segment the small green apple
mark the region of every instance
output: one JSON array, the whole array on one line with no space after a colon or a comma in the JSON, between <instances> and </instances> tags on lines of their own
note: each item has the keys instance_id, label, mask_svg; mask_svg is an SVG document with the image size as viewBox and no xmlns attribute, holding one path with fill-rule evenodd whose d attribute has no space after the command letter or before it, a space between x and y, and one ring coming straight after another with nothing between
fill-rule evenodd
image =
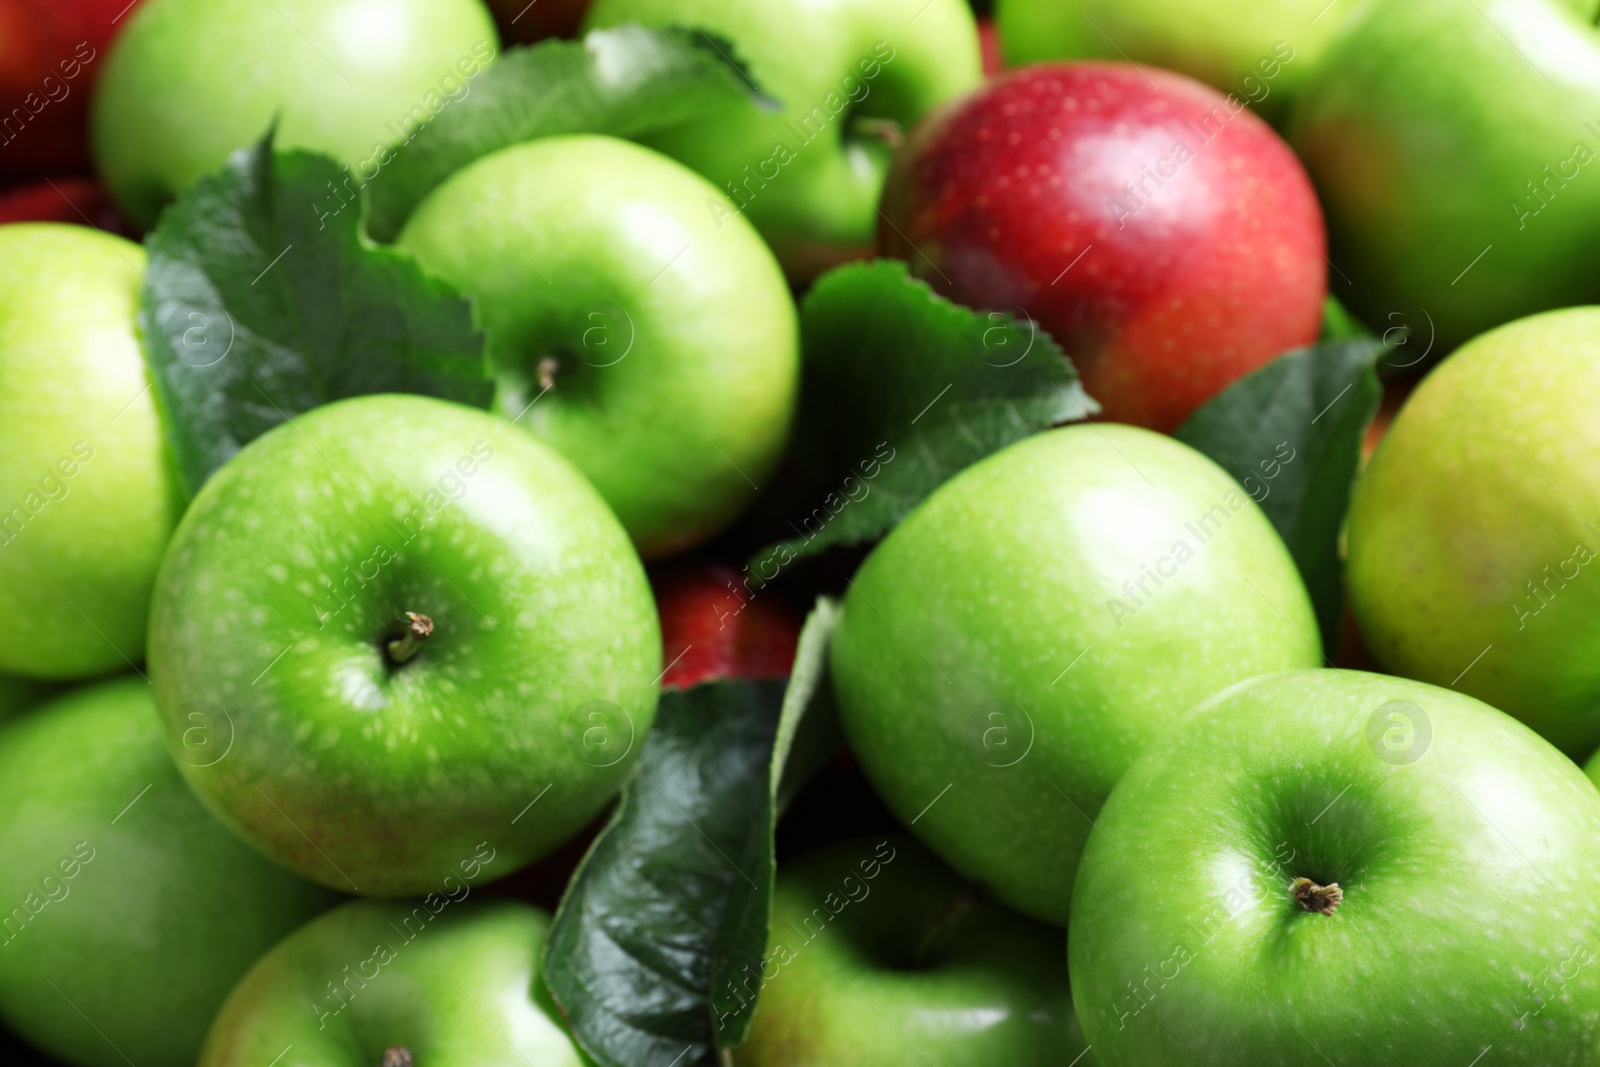
<instances>
[{"instance_id":1,"label":"small green apple","mask_svg":"<svg viewBox=\"0 0 1600 1067\"><path fill-rule=\"evenodd\" d=\"M1318 10L1326 0L1143 0L1078 0L1073 4L1052 0L998 0L995 18L1006 63L1012 67L1053 59L1093 58L1144 63L1184 73L1251 104L1264 117L1276 122L1287 115L1289 105L1311 77L1326 47L1341 27L1359 17L1371 0L1350 0Z\"/></svg>"},{"instance_id":2,"label":"small green apple","mask_svg":"<svg viewBox=\"0 0 1600 1067\"><path fill-rule=\"evenodd\" d=\"M1600 742L1600 528L1600 470L1593 461L1600 439L1589 401L1600 389L1600 308L1577 308L1546 313L1500 327L1463 347L1431 373L1410 396L1355 487L1348 526L1348 578L1352 608L1371 652L1389 671L1467 692L1520 718L1573 758L1585 759Z\"/></svg>"},{"instance_id":3,"label":"small green apple","mask_svg":"<svg viewBox=\"0 0 1600 1067\"><path fill-rule=\"evenodd\" d=\"M1190 447L1149 431L1106 423L1054 430L1026 439L961 472L929 497L876 548L851 582L830 654L841 719L858 761L892 810L959 871L989 885L1000 899L1037 918L1065 924L1080 852L1105 796L1135 757L1185 709L1229 684L1265 672L1318 665L1323 657L1309 598L1286 548L1263 513L1225 472Z\"/></svg>"},{"instance_id":4,"label":"small green apple","mask_svg":"<svg viewBox=\"0 0 1600 1067\"><path fill-rule=\"evenodd\" d=\"M738 1067L826 1067L869 1062L877 1067L924 1067L932 1061L944 1065L1051 1067L1075 1063L1085 1047L1072 1011L1062 932L1027 919L987 899L979 887L957 875L910 838L894 837L844 842L813 852L781 868L776 882L768 953L758 972L750 972L724 995L723 1024L759 995L748 1042L733 1053Z\"/></svg>"},{"instance_id":5,"label":"small green apple","mask_svg":"<svg viewBox=\"0 0 1600 1067\"><path fill-rule=\"evenodd\" d=\"M978 87L983 77L974 16L965 0L596 0L585 24L591 28L634 22L650 25L688 24L730 40L735 58L747 62L757 86L781 103L778 110L720 114L644 139L707 177L718 190L699 208L723 224L734 214L746 214L772 246L789 276L800 282L841 261L870 254L878 221L876 209L899 126L908 128L929 109Z\"/></svg>"},{"instance_id":6,"label":"small green apple","mask_svg":"<svg viewBox=\"0 0 1600 1067\"><path fill-rule=\"evenodd\" d=\"M620 526L590 485L560 457L503 419L442 401L412 396L374 396L323 406L257 439L211 478L186 513L159 574L151 619L149 673L182 770L207 807L268 856L330 886L374 896L425 894L469 862L502 875L549 852L593 818L619 787L653 720L662 642L643 568Z\"/></svg>"},{"instance_id":7,"label":"small green apple","mask_svg":"<svg viewBox=\"0 0 1600 1067\"><path fill-rule=\"evenodd\" d=\"M1346 1064L1462 1067L1475 1062L1546 1067L1595 1064L1600 1017L1600 897L1570 890L1571 873L1600 866L1600 794L1567 759L1525 727L1474 699L1429 685L1359 671L1295 671L1241 683L1202 705L1145 752L1113 791L1083 857L1072 913L1068 953L1078 1017L1102 1067Z\"/></svg>"},{"instance_id":8,"label":"small green apple","mask_svg":"<svg viewBox=\"0 0 1600 1067\"><path fill-rule=\"evenodd\" d=\"M19 224L0 227L0 548L0 616L9 621L0 643L0 671L41 678L72 679L124 669L143 659L151 586L181 507L179 490L164 455L161 432L135 327L146 254L128 240L82 227L57 224Z\"/></svg>"},{"instance_id":9,"label":"small green apple","mask_svg":"<svg viewBox=\"0 0 1600 1067\"><path fill-rule=\"evenodd\" d=\"M1600 301L1600 282L1590 267L1600 228L1600 32L1594 27L1596 0L1521 0L1485 3L1456 0L1384 0L1333 42L1298 103L1289 125L1291 141L1316 183L1327 216L1332 260L1352 287L1337 294L1378 331L1403 328L1441 354L1492 327L1537 311Z\"/></svg>"},{"instance_id":10,"label":"small green apple","mask_svg":"<svg viewBox=\"0 0 1600 1067\"><path fill-rule=\"evenodd\" d=\"M476 299L498 381L496 409L568 458L594 483L647 558L664 556L704 540L737 517L782 453L795 403L798 373L796 312L782 273L753 228L741 217L715 220L704 207L719 195L704 179L653 151L605 136L548 138L508 148L475 162L442 185L418 208L397 241L429 269Z\"/></svg>"},{"instance_id":11,"label":"small green apple","mask_svg":"<svg viewBox=\"0 0 1600 1067\"><path fill-rule=\"evenodd\" d=\"M193 1064L213 1015L239 977L271 944L338 899L334 894L266 861L210 818L184 783L166 749L147 682L136 677L86 687L34 710L0 729L0 983L0 1013L9 1027L54 1055L84 1067L184 1067Z\"/></svg>"},{"instance_id":12,"label":"small green apple","mask_svg":"<svg viewBox=\"0 0 1600 1067\"><path fill-rule=\"evenodd\" d=\"M573 1044L543 982L539 967L549 931L549 916L530 906L498 900L467 900L464 893L437 903L354 901L325 914L284 939L247 972L218 1014L199 1061L200 1067L390 1067L397 1065L483 1067L579 1067L588 1063Z\"/></svg>"},{"instance_id":13,"label":"small green apple","mask_svg":"<svg viewBox=\"0 0 1600 1067\"><path fill-rule=\"evenodd\" d=\"M278 147L323 150L351 168L359 182L371 181L424 122L469 91L465 81L492 60L498 49L497 31L485 7L470 0L144 0L110 51L98 84L90 121L94 155L100 174L123 209L139 224L151 226L162 207L200 176L220 166L235 149L257 142L275 122Z\"/></svg>"}]
</instances>

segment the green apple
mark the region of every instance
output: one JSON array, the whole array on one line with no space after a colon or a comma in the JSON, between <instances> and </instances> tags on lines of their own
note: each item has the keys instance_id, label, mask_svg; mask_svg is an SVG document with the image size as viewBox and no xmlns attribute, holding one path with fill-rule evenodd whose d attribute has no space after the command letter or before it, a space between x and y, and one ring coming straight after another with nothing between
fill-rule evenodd
<instances>
[{"instance_id":1,"label":"green apple","mask_svg":"<svg viewBox=\"0 0 1600 1067\"><path fill-rule=\"evenodd\" d=\"M995 17L1006 64L1016 66L1048 60L1087 58L1141 62L1181 72L1246 101L1269 120L1280 121L1315 70L1323 52L1341 27L1359 17L1371 0L1346 0L1335 5L1321 0L1144 0L998 0Z\"/></svg>"},{"instance_id":2,"label":"green apple","mask_svg":"<svg viewBox=\"0 0 1600 1067\"><path fill-rule=\"evenodd\" d=\"M540 964L549 929L549 916L530 906L498 900L467 900L464 892L432 902L354 901L323 915L281 941L245 975L218 1014L199 1061L200 1067L387 1067L398 1065L482 1067L579 1067L587 1063L571 1040L542 980Z\"/></svg>"},{"instance_id":3,"label":"green apple","mask_svg":"<svg viewBox=\"0 0 1600 1067\"><path fill-rule=\"evenodd\" d=\"M744 213L773 247L789 276L800 282L839 262L869 254L879 222L876 208L899 126L909 128L922 114L979 86L982 75L975 21L966 0L596 0L585 24L592 28L635 22L651 25L687 23L731 41L733 57L748 63L755 85L781 103L776 110L713 115L645 140L706 176L720 190L700 207L720 223Z\"/></svg>"},{"instance_id":4,"label":"green apple","mask_svg":"<svg viewBox=\"0 0 1600 1067\"><path fill-rule=\"evenodd\" d=\"M375 396L323 406L253 441L204 485L182 521L159 574L151 616L149 674L182 771L210 810L268 856L324 884L373 897L434 892L468 863L487 880L539 858L584 826L617 791L653 720L662 643L644 571L623 530L588 483L561 458L503 419L447 402L412 396Z\"/></svg>"},{"instance_id":5,"label":"green apple","mask_svg":"<svg viewBox=\"0 0 1600 1067\"><path fill-rule=\"evenodd\" d=\"M1069 953L1074 998L1085 1035L1102 1067L1346 1064L1462 1067L1475 1062L1546 1067L1595 1064L1600 1014L1600 898L1567 887L1571 873L1600 866L1600 794L1568 760L1524 726L1472 698L1424 684L1359 671L1294 671L1242 683L1206 702L1145 752L1113 791L1084 854L1072 912Z\"/></svg>"},{"instance_id":6,"label":"green apple","mask_svg":"<svg viewBox=\"0 0 1600 1067\"><path fill-rule=\"evenodd\" d=\"M92 148L100 174L123 209L139 224L152 225L162 206L203 174L220 166L235 149L258 141L275 122L279 147L325 151L351 168L358 182L371 181L424 122L469 91L465 81L494 58L499 40L489 12L476 0L146 0L130 16L104 63L91 113Z\"/></svg>"},{"instance_id":7,"label":"green apple","mask_svg":"<svg viewBox=\"0 0 1600 1067\"><path fill-rule=\"evenodd\" d=\"M181 510L179 490L168 465L136 330L145 257L142 248L122 238L73 225L19 224L0 227L0 614L8 623L0 644L0 671L41 678L70 679L126 669L143 659L149 599L159 561Z\"/></svg>"},{"instance_id":8,"label":"green apple","mask_svg":"<svg viewBox=\"0 0 1600 1067\"><path fill-rule=\"evenodd\" d=\"M1134 758L1184 710L1225 686L1260 673L1320 664L1322 651L1309 599L1289 553L1263 513L1222 469L1181 442L1145 430L1106 423L1058 429L1028 438L966 469L930 496L873 551L851 583L830 655L842 723L860 765L896 815L958 870L989 885L1000 899L1037 918L1065 924L1079 856L1104 798Z\"/></svg>"},{"instance_id":9,"label":"green apple","mask_svg":"<svg viewBox=\"0 0 1600 1067\"><path fill-rule=\"evenodd\" d=\"M456 174L419 206L397 241L428 269L475 298L498 381L496 409L568 458L595 484L647 559L664 556L706 539L738 515L776 465L787 436L797 393L798 345L794 303L773 256L746 220L731 215L718 222L704 208L718 193L701 177L651 150L603 136L575 136L540 140L493 153Z\"/></svg>"},{"instance_id":10,"label":"green apple","mask_svg":"<svg viewBox=\"0 0 1600 1067\"><path fill-rule=\"evenodd\" d=\"M987 899L978 886L960 877L911 839L893 837L843 842L809 854L781 868L775 885L769 949L758 970L750 969L721 996L720 1024L755 1005L749 1040L733 1054L738 1067L823 1067L868 1062L878 1067L941 1067L1005 1065L1012 1067L1060 1067L1077 1062L1085 1046L1072 1011L1062 932L1022 917Z\"/></svg>"},{"instance_id":11,"label":"green apple","mask_svg":"<svg viewBox=\"0 0 1600 1067\"><path fill-rule=\"evenodd\" d=\"M0 981L0 1012L9 1028L56 1056L84 1067L183 1067L193 1064L213 1015L239 977L271 944L338 899L334 894L264 860L209 817L184 783L166 749L147 682L135 677L87 687L34 710L0 729Z\"/></svg>"},{"instance_id":12,"label":"green apple","mask_svg":"<svg viewBox=\"0 0 1600 1067\"><path fill-rule=\"evenodd\" d=\"M1356 485L1348 525L1348 580L1352 607L1371 652L1388 671L1468 692L1521 719L1575 759L1586 758L1600 743L1600 568L1600 475L1593 461L1600 439L1589 401L1600 389L1600 307L1554 311L1506 325L1464 346L1429 375L1411 395Z\"/></svg>"},{"instance_id":13,"label":"green apple","mask_svg":"<svg viewBox=\"0 0 1600 1067\"><path fill-rule=\"evenodd\" d=\"M1331 46L1294 112L1289 137L1315 181L1327 216L1332 260L1351 287L1337 294L1379 331L1404 326L1444 353L1490 327L1544 309L1600 301L1600 280L1590 268L1600 230L1600 34L1593 26L1596 0L1523 0L1483 3L1454 0L1384 0Z\"/></svg>"}]
</instances>

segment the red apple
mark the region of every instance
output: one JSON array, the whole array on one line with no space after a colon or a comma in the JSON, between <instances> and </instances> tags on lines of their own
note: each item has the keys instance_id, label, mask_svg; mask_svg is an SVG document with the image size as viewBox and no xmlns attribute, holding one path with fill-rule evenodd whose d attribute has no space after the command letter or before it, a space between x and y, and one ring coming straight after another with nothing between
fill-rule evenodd
<instances>
[{"instance_id":1,"label":"red apple","mask_svg":"<svg viewBox=\"0 0 1600 1067\"><path fill-rule=\"evenodd\" d=\"M664 662L668 665L662 680L663 687L687 687L718 678L754 678L785 677L790 673L802 623L796 611L770 593L753 592L743 584L743 572L727 565L690 561L670 566L652 575L664 644Z\"/></svg>"},{"instance_id":2,"label":"red apple","mask_svg":"<svg viewBox=\"0 0 1600 1067\"><path fill-rule=\"evenodd\" d=\"M493 13L506 43L530 43L550 37L574 37L592 0L488 0L488 6Z\"/></svg>"},{"instance_id":3,"label":"red apple","mask_svg":"<svg viewBox=\"0 0 1600 1067\"><path fill-rule=\"evenodd\" d=\"M55 222L89 226L132 238L138 235L99 183L91 179L75 177L59 177L0 189L0 225L24 222Z\"/></svg>"},{"instance_id":4,"label":"red apple","mask_svg":"<svg viewBox=\"0 0 1600 1067\"><path fill-rule=\"evenodd\" d=\"M125 23L138 0L0 0L0 179L88 167L89 158L85 120L89 98L110 41Z\"/></svg>"},{"instance_id":5,"label":"red apple","mask_svg":"<svg viewBox=\"0 0 1600 1067\"><path fill-rule=\"evenodd\" d=\"M879 245L951 298L971 306L1027 314L1057 339L1071 356L1106 418L1169 432L1222 387L1288 349L1313 342L1318 336L1327 281L1324 222L1307 174L1286 144L1239 101L1177 74L1126 63L1046 64L1003 75L954 107L932 115L915 130L893 168L885 193Z\"/></svg>"}]
</instances>

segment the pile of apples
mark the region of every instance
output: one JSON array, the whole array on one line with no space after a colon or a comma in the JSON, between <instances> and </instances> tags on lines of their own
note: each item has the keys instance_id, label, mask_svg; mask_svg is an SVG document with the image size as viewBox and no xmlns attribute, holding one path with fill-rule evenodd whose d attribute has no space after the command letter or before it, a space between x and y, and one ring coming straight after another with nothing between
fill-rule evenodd
<instances>
[{"instance_id":1,"label":"pile of apples","mask_svg":"<svg viewBox=\"0 0 1600 1067\"><path fill-rule=\"evenodd\" d=\"M727 1067L1600 1065L1600 788L1600 71L1599 0L1073 0L239 0L0 0L0 1048L7 1062L104 1067Z\"/></svg>"}]
</instances>

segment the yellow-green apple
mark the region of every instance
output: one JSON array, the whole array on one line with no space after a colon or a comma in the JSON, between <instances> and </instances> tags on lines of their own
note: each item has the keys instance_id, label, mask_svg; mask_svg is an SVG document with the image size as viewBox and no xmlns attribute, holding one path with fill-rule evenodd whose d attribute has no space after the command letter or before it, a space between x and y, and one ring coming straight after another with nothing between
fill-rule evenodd
<instances>
[{"instance_id":1,"label":"yellow-green apple","mask_svg":"<svg viewBox=\"0 0 1600 1067\"><path fill-rule=\"evenodd\" d=\"M466 80L492 60L498 49L498 35L488 11L474 0L144 0L109 53L93 103L91 133L96 167L125 211L140 225L150 226L163 206L200 176L222 165L234 150L255 143L273 126L278 147L322 150L349 167L359 182L371 181L424 122L469 91Z\"/></svg>"},{"instance_id":2,"label":"yellow-green apple","mask_svg":"<svg viewBox=\"0 0 1600 1067\"><path fill-rule=\"evenodd\" d=\"M1378 332L1404 326L1442 355L1487 329L1538 311L1600 301L1600 281L1588 268L1600 229L1600 36L1595 27L1597 0L1522 0L1484 3L1449 0L1384 0L1335 39L1296 106L1289 125L1291 141L1315 180L1326 213L1340 297Z\"/></svg>"},{"instance_id":3,"label":"yellow-green apple","mask_svg":"<svg viewBox=\"0 0 1600 1067\"><path fill-rule=\"evenodd\" d=\"M594 483L647 558L661 557L704 540L738 516L776 464L786 439L798 387L798 346L795 308L781 271L753 228L741 217L713 220L704 205L718 194L704 179L655 151L612 138L584 135L543 139L505 149L473 163L437 188L416 210L397 241L429 270L475 298L497 380L496 409L570 460Z\"/></svg>"},{"instance_id":4,"label":"yellow-green apple","mask_svg":"<svg viewBox=\"0 0 1600 1067\"><path fill-rule=\"evenodd\" d=\"M1112 792L1085 852L1073 905L1068 950L1078 1016L1101 1067L1368 1064L1462 1067L1475 1061L1526 1067L1593 1064L1600 1017L1600 899L1563 889L1568 872L1600 865L1600 794L1569 760L1518 722L1468 696L1413 681L1351 671L1293 671L1241 683L1206 702L1151 745Z\"/></svg>"},{"instance_id":5,"label":"yellow-green apple","mask_svg":"<svg viewBox=\"0 0 1600 1067\"><path fill-rule=\"evenodd\" d=\"M549 926L548 915L527 905L442 892L420 901L353 901L324 915L282 940L245 975L218 1014L199 1061L200 1067L264 1067L278 1057L290 1067L401 1067L458 1064L480 1067L585 1067L591 1062L577 1051L539 973Z\"/></svg>"},{"instance_id":6,"label":"yellow-green apple","mask_svg":"<svg viewBox=\"0 0 1600 1067\"><path fill-rule=\"evenodd\" d=\"M1191 705L1232 683L1261 673L1320 664L1321 650L1309 598L1289 553L1266 517L1225 472L1190 447L1149 431L1110 424L1067 427L1028 438L964 470L937 490L883 540L852 579L830 653L842 724L861 767L897 816L959 871L988 885L998 898L1037 918L1065 924L1080 853L1104 798L1135 757Z\"/></svg>"},{"instance_id":7,"label":"yellow-green apple","mask_svg":"<svg viewBox=\"0 0 1600 1067\"><path fill-rule=\"evenodd\" d=\"M1600 742L1600 566L1600 473L1592 459L1600 444L1600 427L1590 416L1588 398L1600 390L1600 307L1549 312L1505 325L1461 347L1422 381L1406 402L1356 484L1348 524L1348 579L1352 607L1370 650L1386 670L1469 693L1521 719L1574 759L1587 758Z\"/></svg>"},{"instance_id":8,"label":"yellow-green apple","mask_svg":"<svg viewBox=\"0 0 1600 1067\"><path fill-rule=\"evenodd\" d=\"M72 679L127 668L143 659L150 594L156 570L181 508L180 492L167 459L137 333L145 254L137 244L83 227L54 224L0 225L0 615L10 621L0 639L0 671L41 678Z\"/></svg>"},{"instance_id":9,"label":"yellow-green apple","mask_svg":"<svg viewBox=\"0 0 1600 1067\"><path fill-rule=\"evenodd\" d=\"M980 886L954 873L913 839L895 836L845 841L808 854L779 868L767 951L758 969L747 969L721 997L727 1006L718 1023L742 1011L755 1010L748 1042L733 1053L738 1067L806 1067L869 1062L878 1067L925 1067L928 1062L1042 1067L1075 1063L1085 1047L1073 1015L1062 932L1022 917L987 897Z\"/></svg>"},{"instance_id":10,"label":"yellow-green apple","mask_svg":"<svg viewBox=\"0 0 1600 1067\"><path fill-rule=\"evenodd\" d=\"M149 672L188 783L212 811L269 857L333 887L377 897L426 893L468 862L485 882L550 852L589 822L619 788L654 718L661 649L655 610L641 564L614 516L576 470L521 430L487 413L420 396L368 396L323 406L254 440L205 484L184 517L160 572L151 615Z\"/></svg>"},{"instance_id":11,"label":"yellow-green apple","mask_svg":"<svg viewBox=\"0 0 1600 1067\"><path fill-rule=\"evenodd\" d=\"M996 21L1006 62L1014 66L1056 59L1130 60L1180 72L1237 97L1274 123L1283 119L1338 31L1363 13L1370 0L1350 0L1325 6L1326 0L1186 0L1077 0L1073 4L1046 0L998 0Z\"/></svg>"},{"instance_id":12,"label":"yellow-green apple","mask_svg":"<svg viewBox=\"0 0 1600 1067\"><path fill-rule=\"evenodd\" d=\"M974 89L982 80L979 44L972 12L964 0L596 0L585 23L590 28L637 22L649 25L689 24L730 41L734 58L747 62L755 85L778 102L778 108L717 115L648 137L646 141L705 175L717 189L700 208L723 225L734 215L746 215L772 246L790 277L802 282L836 263L870 253L882 184L898 135L931 109Z\"/></svg>"},{"instance_id":13,"label":"yellow-green apple","mask_svg":"<svg viewBox=\"0 0 1600 1067\"><path fill-rule=\"evenodd\" d=\"M218 824L197 802L170 757L147 681L136 676L86 687L32 710L0 729L0 938L0 1013L9 1027L52 1054L81 1067L186 1067L193 1064L213 1015L237 980L271 944L338 899L336 895L265 860Z\"/></svg>"}]
</instances>

